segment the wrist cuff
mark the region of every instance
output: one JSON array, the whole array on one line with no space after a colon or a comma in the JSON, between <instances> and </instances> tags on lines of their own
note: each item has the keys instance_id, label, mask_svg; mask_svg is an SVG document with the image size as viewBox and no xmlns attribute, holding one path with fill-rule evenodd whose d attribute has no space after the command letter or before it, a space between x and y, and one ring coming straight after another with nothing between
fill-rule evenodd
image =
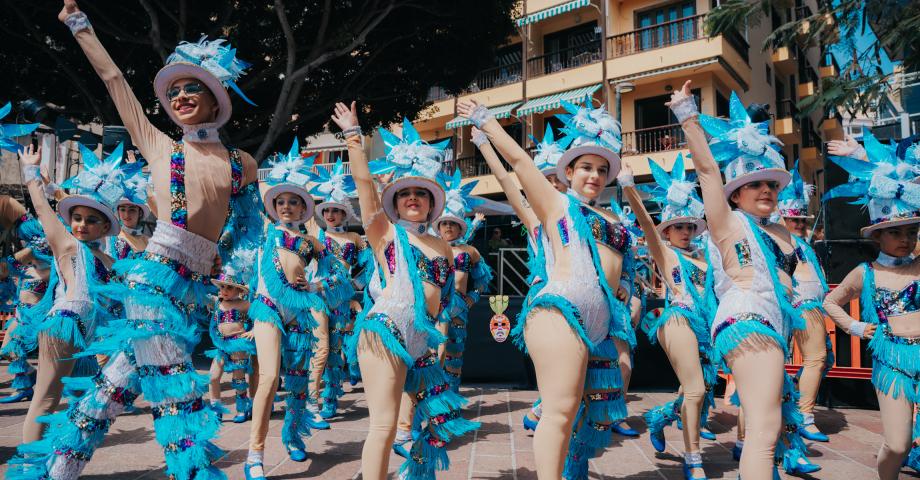
<instances>
[{"instance_id":1,"label":"wrist cuff","mask_svg":"<svg viewBox=\"0 0 920 480\"><path fill-rule=\"evenodd\" d=\"M670 108L676 117L679 123L682 123L686 120L699 115L695 100L695 96L692 95L688 97L685 97L670 105Z\"/></svg>"},{"instance_id":2,"label":"wrist cuff","mask_svg":"<svg viewBox=\"0 0 920 480\"><path fill-rule=\"evenodd\" d=\"M489 143L488 137L484 133L480 131L473 135L471 139L472 143L478 148L480 148L485 144Z\"/></svg>"},{"instance_id":3,"label":"wrist cuff","mask_svg":"<svg viewBox=\"0 0 920 480\"><path fill-rule=\"evenodd\" d=\"M852 323L849 327L849 331L850 335L859 337L860 338L864 338L865 331L869 323L863 322L857 322Z\"/></svg>"},{"instance_id":4,"label":"wrist cuff","mask_svg":"<svg viewBox=\"0 0 920 480\"><path fill-rule=\"evenodd\" d=\"M24 182L26 185L34 181L42 182L40 170L40 166L36 165L24 165L22 168L22 174Z\"/></svg>"},{"instance_id":5,"label":"wrist cuff","mask_svg":"<svg viewBox=\"0 0 920 480\"><path fill-rule=\"evenodd\" d=\"M494 118L492 114L489 112L488 108L483 105L478 105L471 114L470 119L474 124L477 128L481 128L485 123Z\"/></svg>"},{"instance_id":6,"label":"wrist cuff","mask_svg":"<svg viewBox=\"0 0 920 480\"><path fill-rule=\"evenodd\" d=\"M632 174L620 173L616 179L618 184L622 187L635 187L634 177Z\"/></svg>"},{"instance_id":7,"label":"wrist cuff","mask_svg":"<svg viewBox=\"0 0 920 480\"><path fill-rule=\"evenodd\" d=\"M362 131L360 126L354 126L347 129L343 130L343 134L345 138L349 138L358 135L358 136L362 135Z\"/></svg>"},{"instance_id":8,"label":"wrist cuff","mask_svg":"<svg viewBox=\"0 0 920 480\"><path fill-rule=\"evenodd\" d=\"M73 35L75 35L82 30L91 29L91 25L86 14L80 11L67 16L64 22L68 27Z\"/></svg>"}]
</instances>

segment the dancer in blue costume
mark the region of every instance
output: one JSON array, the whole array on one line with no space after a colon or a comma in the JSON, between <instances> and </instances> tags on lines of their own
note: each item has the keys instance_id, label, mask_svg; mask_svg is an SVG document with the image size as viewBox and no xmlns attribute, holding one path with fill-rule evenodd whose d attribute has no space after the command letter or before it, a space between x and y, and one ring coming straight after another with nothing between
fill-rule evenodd
<instances>
[{"instance_id":1,"label":"dancer in blue costume","mask_svg":"<svg viewBox=\"0 0 920 480\"><path fill-rule=\"evenodd\" d=\"M268 430L271 408L278 385L279 370L284 377L286 411L281 433L283 443L292 461L303 462L308 458L303 437L310 435L311 428L328 427L314 424L315 407L311 408L308 391L310 362L315 337L313 332L319 320L328 321L328 303L336 305L352 292L349 281L330 273L333 260L325 254L324 247L315 237L302 233L301 228L314 214L314 202L305 185L313 179L310 169L314 157L302 158L296 138L287 154L276 154L271 161L263 195L265 210L273 222L267 229L264 240L259 252L257 286L248 314L255 324L252 331L256 346L259 369L259 382L253 401L253 416L248 457L243 469L247 480L264 479L264 445Z\"/></svg>"},{"instance_id":2,"label":"dancer in blue costume","mask_svg":"<svg viewBox=\"0 0 920 480\"><path fill-rule=\"evenodd\" d=\"M817 256L808 241L807 221L813 217L808 214L809 198L815 189L802 181L797 161L792 171L792 181L779 195L778 210L796 245L798 264L794 275L795 283L795 293L793 305L801 310L805 324L803 329L795 330L793 335L803 357L803 365L795 377L796 385L799 392L799 406L803 419L800 434L808 440L826 442L830 439L815 426L814 409L821 381L834 362L832 350L825 322L825 312L821 305L829 290L822 266L818 263Z\"/></svg>"},{"instance_id":3,"label":"dancer in blue costume","mask_svg":"<svg viewBox=\"0 0 920 480\"><path fill-rule=\"evenodd\" d=\"M118 203L116 212L122 227L118 235L110 238L107 243L107 253L117 261L129 258L136 258L142 255L147 246L149 237L146 233L142 221L150 215L150 209L147 205L149 181L149 176L141 171L142 164L135 161L127 164L125 170L126 195ZM129 154L129 159L133 158L133 154Z\"/></svg>"},{"instance_id":4,"label":"dancer in blue costume","mask_svg":"<svg viewBox=\"0 0 920 480\"><path fill-rule=\"evenodd\" d=\"M538 218L514 181L504 167L488 138L481 130L472 127L472 141L480 151L503 190L516 215L523 225L527 241L528 261L527 259L528 272L527 283L530 287L526 296L525 304L529 304L531 299L535 296L546 282L545 257L542 250L543 246L541 238L542 227ZM573 138L565 137L556 141L551 124L547 125L545 134L541 141L531 137L536 146L534 161L540 171L560 193L565 193L568 187L556 178L556 164ZM542 402L539 396L522 420L525 430L535 430L542 415ZM519 317L517 324L523 325L523 317Z\"/></svg>"},{"instance_id":5,"label":"dancer in blue costume","mask_svg":"<svg viewBox=\"0 0 920 480\"><path fill-rule=\"evenodd\" d=\"M316 237L325 247L325 251L337 260L333 265L335 274L349 279L351 284L363 288L363 275L373 270L372 254L359 234L346 229L345 224L355 217L350 200L356 196L354 181L346 172L340 159L330 170L320 166L316 167L315 185L311 190L312 194L321 198L321 202L316 206L317 215L326 228L317 228ZM317 330L317 340L311 365L311 394L316 402L322 402L321 418L330 418L336 415L339 398L344 394L343 383L346 378L355 379L359 376L356 358L345 358L344 340L353 336L354 323L361 308L360 302L347 298L339 305L328 305L330 310L329 323L324 330ZM353 277L352 272L358 273L358 277Z\"/></svg>"},{"instance_id":6,"label":"dancer in blue costume","mask_svg":"<svg viewBox=\"0 0 920 480\"><path fill-rule=\"evenodd\" d=\"M409 450L410 456L399 469L400 478L434 480L437 471L448 470L450 463L446 448L450 441L477 428L479 424L463 419L460 411L467 401L451 389L448 378L438 360L436 350L447 339L436 328L454 287L451 249L448 243L428 233L430 222L439 217L444 207L445 193L436 179L447 142L431 145L423 141L407 118L403 123L402 138L384 129L378 130L385 145L385 158L367 164L355 104L337 103L332 119L345 133L353 175L358 190L361 215L368 241L378 264L385 267L382 279L376 278L382 288L373 306L360 317L347 347L357 355L370 415L369 432L362 451L362 475L367 480L386 479L389 456L396 431L402 393L410 393L417 409L412 423L422 432ZM391 174L395 177L378 193L371 174Z\"/></svg>"},{"instance_id":7,"label":"dancer in blue costume","mask_svg":"<svg viewBox=\"0 0 920 480\"><path fill-rule=\"evenodd\" d=\"M122 74L95 35L87 17L72 0L66 0L58 18L67 25L104 84L130 136L149 165L157 205L164 209L142 257L118 261L115 269L130 291L124 298L126 318L103 329L103 339L86 350L85 354L108 353L110 360L100 374L90 380L70 380L68 386L86 393L70 401L67 418L61 418L40 442L22 448L28 462L10 469L6 478L75 479L101 443L112 422L141 392L152 405L157 441L164 450L167 476L181 480L223 479L224 475L211 464L222 453L212 442L220 425L218 416L203 399L209 378L195 371L190 354L199 341L198 312L207 305L208 280L214 266L224 225L238 225L222 239L227 247L237 235L261 228L243 229L236 218L241 212L260 211L255 193L256 163L247 153L222 145L217 130L229 120L233 109L226 87L239 91L235 82L247 65L235 58L235 51L220 40L180 44L154 79L154 89L163 110L185 133L178 143L153 126Z\"/></svg>"},{"instance_id":8,"label":"dancer in blue costume","mask_svg":"<svg viewBox=\"0 0 920 480\"><path fill-rule=\"evenodd\" d=\"M591 207L606 185L614 180L620 166L618 152L621 146L619 124L604 110L591 108L588 96L585 108L562 102L568 114L560 116L571 139L569 149L560 157L556 169L557 179L569 185L569 195L562 195L549 183L524 150L504 130L485 107L473 101L461 101L457 112L482 130L515 170L536 216L545 228L541 236L547 281L524 309L522 320L512 333L518 344L524 344L534 363L543 410L534 438L537 473L542 478L587 478L588 460L601 453L610 443L614 425L626 417L625 402L621 392L622 382L614 339L630 341L629 310L615 295L623 271L632 271L629 257L630 234L612 212Z\"/></svg>"},{"instance_id":9,"label":"dancer in blue costume","mask_svg":"<svg viewBox=\"0 0 920 480\"><path fill-rule=\"evenodd\" d=\"M667 304L663 312L647 329L649 340L662 346L680 382L681 392L677 399L652 409L644 414L654 448L661 453L666 449L663 429L676 420L681 420L684 443L684 477L692 479L705 479L699 439L710 409L714 404L713 387L718 380L717 367L711 360L710 323L717 307L707 248L693 248L692 239L706 231L706 223L703 219L703 202L696 196L695 183L687 179L683 157L679 154L669 175L662 167L649 158L648 163L656 183L649 191L653 200L662 206L661 222L656 226L645 208L628 167L622 170L618 181L644 232L648 249L665 283Z\"/></svg>"},{"instance_id":10,"label":"dancer in blue costume","mask_svg":"<svg viewBox=\"0 0 920 480\"><path fill-rule=\"evenodd\" d=\"M226 409L221 405L221 377L225 371L231 374L231 386L235 392L235 402L236 414L233 419L233 423L242 423L251 418L252 404L250 383L246 381L247 374L257 385L259 376L253 372L252 357L256 352L252 334L252 322L248 315L250 286L257 259L257 250L253 248L238 248L228 262L222 265L222 272L210 280L218 289L218 301L213 310L208 331L215 348L205 353L213 359L210 371L209 395L212 408L222 416Z\"/></svg>"},{"instance_id":11,"label":"dancer in blue costume","mask_svg":"<svg viewBox=\"0 0 920 480\"><path fill-rule=\"evenodd\" d=\"M797 432L801 417L797 409L797 396L791 379L784 371L787 341L793 327L801 323L801 315L792 305L793 274L796 264L795 244L786 228L770 220L777 206L777 195L791 180L777 146L778 140L769 135L769 121L753 122L734 92L730 101L731 120L724 120L699 114L688 81L672 97L668 105L682 124L701 184L710 239L709 251L719 305L712 323L713 360L733 373L746 420L746 443L740 462L741 476L747 480L772 479L775 473L774 461L782 462L787 471L811 472L821 468L804 458L805 446ZM725 163L725 181L723 185L717 160ZM714 138L708 145L703 128Z\"/></svg>"},{"instance_id":12,"label":"dancer in blue costume","mask_svg":"<svg viewBox=\"0 0 920 480\"><path fill-rule=\"evenodd\" d=\"M23 312L25 320L16 333L26 344L37 341L39 353L39 370L34 389L35 394L23 425L23 445L18 449L17 456L10 460L10 476L16 476L20 468L26 468L43 446L41 441L44 425L50 424L53 432L59 422L69 422L67 413L46 416L55 412L60 401L64 385L62 379L73 371L75 364L74 355L86 349L95 336L97 330L112 320L112 308L123 293L122 288L110 283L112 259L101 250L104 237L117 234L119 228L113 206L123 192L123 175L120 169L122 149L120 144L103 163L85 147L80 145L84 169L77 176L67 180L63 186L76 192L59 201L57 214L52 210L45 195L39 170L40 152L28 146L20 154L25 181L53 256L47 293L39 303Z\"/></svg>"},{"instance_id":13,"label":"dancer in blue costume","mask_svg":"<svg viewBox=\"0 0 920 480\"><path fill-rule=\"evenodd\" d=\"M867 206L871 224L861 229L861 235L877 241L881 252L875 262L867 262L854 269L826 298L823 305L834 322L852 335L869 340L868 348L873 358L872 382L878 398L882 420L884 442L878 454L877 464L879 479L895 480L912 447L914 408L920 400L920 297L917 293L920 288L920 262L912 254L916 245L920 215L920 193L915 166L900 159L868 134L865 139L867 161L841 157L829 157L850 174L850 181L829 191L823 199L857 197L856 202ZM860 299L860 320L853 319L845 308L852 299Z\"/></svg>"}]
</instances>

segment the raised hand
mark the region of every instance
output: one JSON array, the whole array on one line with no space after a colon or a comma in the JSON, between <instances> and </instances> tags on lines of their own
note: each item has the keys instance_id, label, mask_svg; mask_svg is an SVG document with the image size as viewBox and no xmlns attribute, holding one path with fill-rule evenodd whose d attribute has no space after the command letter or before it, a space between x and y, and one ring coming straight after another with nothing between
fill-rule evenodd
<instances>
[{"instance_id":1,"label":"raised hand","mask_svg":"<svg viewBox=\"0 0 920 480\"><path fill-rule=\"evenodd\" d=\"M474 214L474 220L481 222L482 221L485 219L485 215L483 213L479 212L478 212Z\"/></svg>"},{"instance_id":2,"label":"raised hand","mask_svg":"<svg viewBox=\"0 0 920 480\"><path fill-rule=\"evenodd\" d=\"M828 152L830 155L846 157L851 157L860 150L861 146L852 136L847 135L844 140L832 140L827 143Z\"/></svg>"},{"instance_id":3,"label":"raised hand","mask_svg":"<svg viewBox=\"0 0 920 480\"><path fill-rule=\"evenodd\" d=\"M41 147L35 148L31 144L26 146L19 152L19 156L20 162L23 166L36 166L40 164L41 156Z\"/></svg>"},{"instance_id":4,"label":"raised hand","mask_svg":"<svg viewBox=\"0 0 920 480\"><path fill-rule=\"evenodd\" d=\"M690 88L691 80L687 80L683 85L681 89L673 92L672 93L670 101L665 103L666 106L670 106L677 103L685 98L693 96Z\"/></svg>"},{"instance_id":5,"label":"raised hand","mask_svg":"<svg viewBox=\"0 0 920 480\"><path fill-rule=\"evenodd\" d=\"M477 101L470 99L466 99L458 102L457 107L457 115L463 117L470 118L475 110L480 105Z\"/></svg>"},{"instance_id":6,"label":"raised hand","mask_svg":"<svg viewBox=\"0 0 920 480\"><path fill-rule=\"evenodd\" d=\"M337 102L334 108L334 113L331 118L339 127L343 131L359 126L358 118L356 108L356 102L352 100L350 107L341 102Z\"/></svg>"},{"instance_id":7,"label":"raised hand","mask_svg":"<svg viewBox=\"0 0 920 480\"><path fill-rule=\"evenodd\" d=\"M58 14L58 18L61 22L65 22L66 18L72 14L76 13L80 11L75 0L64 0L62 11Z\"/></svg>"}]
</instances>

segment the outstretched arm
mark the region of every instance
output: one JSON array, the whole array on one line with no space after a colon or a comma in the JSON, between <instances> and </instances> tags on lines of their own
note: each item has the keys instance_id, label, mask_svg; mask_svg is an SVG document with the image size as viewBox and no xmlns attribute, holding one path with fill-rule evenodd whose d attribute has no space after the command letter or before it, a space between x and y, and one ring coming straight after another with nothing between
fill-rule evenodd
<instances>
[{"instance_id":1,"label":"outstretched arm","mask_svg":"<svg viewBox=\"0 0 920 480\"><path fill-rule=\"evenodd\" d=\"M691 81L687 80L679 91L675 91L667 105L677 114L685 134L688 145L701 187L708 227L713 239L717 243L728 237L734 226L735 218L731 213L731 208L726 199L723 192L724 185L719 167L712 155L703 130L698 120L699 113L696 109L690 87Z\"/></svg>"},{"instance_id":2,"label":"outstretched arm","mask_svg":"<svg viewBox=\"0 0 920 480\"><path fill-rule=\"evenodd\" d=\"M617 177L617 182L622 188L627 201L635 214L638 222L645 235L646 242L651 256L662 272L667 268L666 257L668 250L651 217L645 208L641 198L634 184L633 173L630 167L624 163ZM670 275L661 275L673 291L675 286Z\"/></svg>"},{"instance_id":3,"label":"outstretched arm","mask_svg":"<svg viewBox=\"0 0 920 480\"><path fill-rule=\"evenodd\" d=\"M66 229L50 206L44 192L39 167L41 152L40 148L33 150L32 145L28 145L19 155L26 184L39 221L45 233L50 247L55 257L60 257L75 253L77 249L76 240Z\"/></svg>"},{"instance_id":4,"label":"outstretched arm","mask_svg":"<svg viewBox=\"0 0 920 480\"><path fill-rule=\"evenodd\" d=\"M75 0L64 0L64 6L57 18L68 26L91 64L103 81L124 125L128 131L132 140L150 164L168 161L168 155L163 155L162 152L169 152L170 142L167 136L155 128L148 120L144 110L126 81L122 72L116 65L95 34L85 14L79 10Z\"/></svg>"},{"instance_id":5,"label":"outstretched arm","mask_svg":"<svg viewBox=\"0 0 920 480\"><path fill-rule=\"evenodd\" d=\"M465 100L458 103L457 108L458 114L473 121L488 137L497 150L513 168L527 195L537 218L543 221L547 221L552 213L559 214L564 210L563 197L555 189L538 169L526 151L518 145L516 141L507 134L501 126L491 115L485 107L472 100Z\"/></svg>"},{"instance_id":6,"label":"outstretched arm","mask_svg":"<svg viewBox=\"0 0 920 480\"><path fill-rule=\"evenodd\" d=\"M342 130L345 135L348 148L348 152L352 175L358 192L362 220L369 242L373 245L377 245L389 228L388 222L382 211L380 196L376 188L361 141L361 131L356 110L356 103L352 101L350 107L340 102L336 103L332 119Z\"/></svg>"},{"instance_id":7,"label":"outstretched arm","mask_svg":"<svg viewBox=\"0 0 920 480\"><path fill-rule=\"evenodd\" d=\"M505 169L485 133L473 126L472 133L472 141L479 149L486 161L496 179L502 188L511 206L520 220L525 224L529 231L539 224L539 220L529 206L526 200L518 187Z\"/></svg>"},{"instance_id":8,"label":"outstretched arm","mask_svg":"<svg viewBox=\"0 0 920 480\"><path fill-rule=\"evenodd\" d=\"M862 291L864 268L860 265L850 272L840 284L826 296L823 305L832 321L851 335L863 338L871 338L875 331L876 325L858 321L851 317L843 307L848 305L850 301L859 297Z\"/></svg>"}]
</instances>

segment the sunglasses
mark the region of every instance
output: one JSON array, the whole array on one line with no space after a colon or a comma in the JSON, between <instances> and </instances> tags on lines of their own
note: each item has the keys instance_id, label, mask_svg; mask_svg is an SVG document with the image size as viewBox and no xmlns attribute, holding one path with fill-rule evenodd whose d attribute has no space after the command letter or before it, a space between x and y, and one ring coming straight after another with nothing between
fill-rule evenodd
<instances>
[{"instance_id":1,"label":"sunglasses","mask_svg":"<svg viewBox=\"0 0 920 480\"><path fill-rule=\"evenodd\" d=\"M180 94L184 92L186 96L195 96L199 95L204 91L204 87L199 83L189 83L183 86L178 86L170 88L166 93L167 98L171 101L176 99Z\"/></svg>"}]
</instances>

